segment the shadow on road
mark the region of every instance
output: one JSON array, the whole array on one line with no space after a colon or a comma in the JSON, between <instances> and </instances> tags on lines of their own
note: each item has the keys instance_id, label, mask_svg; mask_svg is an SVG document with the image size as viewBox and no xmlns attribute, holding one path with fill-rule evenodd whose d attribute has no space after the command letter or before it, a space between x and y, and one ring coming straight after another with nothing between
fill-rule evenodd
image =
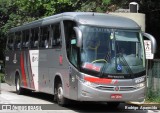
<instances>
[{"instance_id":1,"label":"shadow on road","mask_svg":"<svg viewBox=\"0 0 160 113\"><path fill-rule=\"evenodd\" d=\"M111 107L107 106L107 103L101 102L83 102L71 101L70 104L65 107L60 107L62 106L57 105L57 103L53 101L54 96L53 95L37 92L33 92L26 90L26 91L23 95L30 97L31 97L44 100L50 102L54 103L53 104L53 108L55 108L55 110L72 110L78 113L89 113L87 112L94 113L109 113L107 112L112 113L120 113L118 112L127 113L148 113L148 111L144 110L145 111L139 110L125 110L125 106L128 104L122 103L117 107L117 108L113 106L114 107ZM15 91L11 91L9 92L16 93Z\"/></svg>"},{"instance_id":2,"label":"shadow on road","mask_svg":"<svg viewBox=\"0 0 160 113\"><path fill-rule=\"evenodd\" d=\"M125 103L121 103L118 107L111 106L113 107L107 105L107 103L103 102L73 102L73 103L67 106L67 108L68 108L80 113L85 113L89 112L94 113L100 113L98 112L109 113L107 112L112 113L118 113L120 112L125 113L129 113L127 112L132 113L147 113L147 111L143 111L139 110L135 111L136 110L125 110L126 103L125 105Z\"/></svg>"},{"instance_id":3,"label":"shadow on road","mask_svg":"<svg viewBox=\"0 0 160 113\"><path fill-rule=\"evenodd\" d=\"M46 100L44 101L52 102L53 104L57 104L53 101L54 97L54 96L49 94L38 92L33 92L29 90L26 89L24 93L23 94L24 96L33 97L39 99ZM16 93L16 91L15 91L11 91L9 92Z\"/></svg>"}]
</instances>

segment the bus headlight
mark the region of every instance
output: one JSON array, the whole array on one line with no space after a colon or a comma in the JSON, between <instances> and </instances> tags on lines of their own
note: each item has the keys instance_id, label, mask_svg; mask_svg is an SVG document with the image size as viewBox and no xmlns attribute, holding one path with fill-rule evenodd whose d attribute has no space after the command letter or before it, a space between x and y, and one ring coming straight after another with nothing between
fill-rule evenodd
<instances>
[{"instance_id":1,"label":"bus headlight","mask_svg":"<svg viewBox=\"0 0 160 113\"><path fill-rule=\"evenodd\" d=\"M87 86L96 87L99 85L99 84L92 82L88 80L83 79L85 78L80 78L78 77L76 78L82 83Z\"/></svg>"},{"instance_id":2,"label":"bus headlight","mask_svg":"<svg viewBox=\"0 0 160 113\"><path fill-rule=\"evenodd\" d=\"M136 85L136 88L141 88L145 86L145 85L144 81L143 83L140 83Z\"/></svg>"},{"instance_id":3,"label":"bus headlight","mask_svg":"<svg viewBox=\"0 0 160 113\"><path fill-rule=\"evenodd\" d=\"M95 87L98 85L98 84L87 81L84 81L84 84L88 86Z\"/></svg>"}]
</instances>

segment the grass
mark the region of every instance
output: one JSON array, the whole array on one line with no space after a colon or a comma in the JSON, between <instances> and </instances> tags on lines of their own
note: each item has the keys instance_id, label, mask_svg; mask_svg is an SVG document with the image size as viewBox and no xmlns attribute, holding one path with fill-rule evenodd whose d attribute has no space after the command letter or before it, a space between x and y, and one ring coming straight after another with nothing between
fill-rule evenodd
<instances>
[{"instance_id":1,"label":"grass","mask_svg":"<svg viewBox=\"0 0 160 113\"><path fill-rule=\"evenodd\" d=\"M160 104L160 96L156 96L158 97L154 97L148 98L147 96L146 100L146 103L155 103Z\"/></svg>"},{"instance_id":2,"label":"grass","mask_svg":"<svg viewBox=\"0 0 160 113\"><path fill-rule=\"evenodd\" d=\"M153 99L146 99L145 103L156 104L160 104L160 98L153 98L155 99L151 98Z\"/></svg>"},{"instance_id":3,"label":"grass","mask_svg":"<svg viewBox=\"0 0 160 113\"><path fill-rule=\"evenodd\" d=\"M160 105L160 95L159 91L153 91L152 89L148 89L149 91L147 93L146 102L149 103L159 103Z\"/></svg>"},{"instance_id":4,"label":"grass","mask_svg":"<svg viewBox=\"0 0 160 113\"><path fill-rule=\"evenodd\" d=\"M0 73L0 83L1 83L5 82L4 78L4 74L2 73Z\"/></svg>"}]
</instances>

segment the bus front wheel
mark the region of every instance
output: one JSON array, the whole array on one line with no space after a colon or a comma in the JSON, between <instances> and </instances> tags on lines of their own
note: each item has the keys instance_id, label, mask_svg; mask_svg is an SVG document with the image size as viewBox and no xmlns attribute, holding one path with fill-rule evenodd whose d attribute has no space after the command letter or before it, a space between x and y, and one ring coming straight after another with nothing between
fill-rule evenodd
<instances>
[{"instance_id":1,"label":"bus front wheel","mask_svg":"<svg viewBox=\"0 0 160 113\"><path fill-rule=\"evenodd\" d=\"M56 92L55 90L56 94L56 99L58 104L62 106L65 106L66 105L68 100L66 100L68 99L63 96L63 90L62 83L60 81L57 85L56 90L55 88Z\"/></svg>"}]
</instances>

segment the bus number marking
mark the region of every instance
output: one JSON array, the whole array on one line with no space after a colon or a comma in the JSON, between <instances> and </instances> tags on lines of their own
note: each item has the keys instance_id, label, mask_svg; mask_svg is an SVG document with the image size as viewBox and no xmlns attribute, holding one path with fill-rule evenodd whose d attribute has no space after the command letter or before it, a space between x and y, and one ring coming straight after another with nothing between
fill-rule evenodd
<instances>
[{"instance_id":1,"label":"bus number marking","mask_svg":"<svg viewBox=\"0 0 160 113\"><path fill-rule=\"evenodd\" d=\"M135 83L139 83L144 81L145 80L144 77L139 78L135 79Z\"/></svg>"}]
</instances>

